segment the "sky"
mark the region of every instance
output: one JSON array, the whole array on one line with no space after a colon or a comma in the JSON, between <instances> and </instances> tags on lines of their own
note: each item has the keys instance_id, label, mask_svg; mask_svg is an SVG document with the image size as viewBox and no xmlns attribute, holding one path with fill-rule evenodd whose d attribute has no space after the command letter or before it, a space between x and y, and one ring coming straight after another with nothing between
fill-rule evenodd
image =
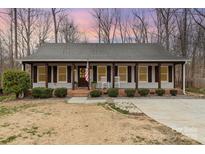
<instances>
[{"instance_id":1,"label":"sky","mask_svg":"<svg viewBox=\"0 0 205 154\"><path fill-rule=\"evenodd\" d=\"M70 8L68 12L68 17L73 20L76 25L77 25L80 32L86 35L87 38L89 42L96 42L96 34L94 32L94 23L93 18L91 14L92 10L91 8ZM123 15L125 15L132 11L132 9L121 9ZM1 21L1 17L0 20L0 28L3 29L5 29L1 27L9 28L5 25L5 21ZM0 7L0 12L6 12L6 10L1 8ZM143 9L144 10L148 13L147 9ZM0 14L1 16L4 14Z\"/></svg>"}]
</instances>

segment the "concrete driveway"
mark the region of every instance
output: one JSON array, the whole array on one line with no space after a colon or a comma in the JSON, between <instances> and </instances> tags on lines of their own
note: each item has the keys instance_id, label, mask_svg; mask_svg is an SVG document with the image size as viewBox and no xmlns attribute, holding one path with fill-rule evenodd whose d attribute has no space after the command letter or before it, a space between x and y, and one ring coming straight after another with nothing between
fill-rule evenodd
<instances>
[{"instance_id":1,"label":"concrete driveway","mask_svg":"<svg viewBox=\"0 0 205 154\"><path fill-rule=\"evenodd\" d=\"M205 99L136 99L131 101L146 114L157 121L166 125L176 130L181 133L190 137L202 143L203 144L205 144Z\"/></svg>"}]
</instances>

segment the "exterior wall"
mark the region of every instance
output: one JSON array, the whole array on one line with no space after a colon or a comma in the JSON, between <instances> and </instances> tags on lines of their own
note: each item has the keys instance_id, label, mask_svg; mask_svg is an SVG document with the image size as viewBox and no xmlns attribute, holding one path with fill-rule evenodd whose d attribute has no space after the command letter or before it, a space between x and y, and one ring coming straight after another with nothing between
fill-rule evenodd
<instances>
[{"instance_id":1,"label":"exterior wall","mask_svg":"<svg viewBox=\"0 0 205 154\"><path fill-rule=\"evenodd\" d=\"M154 67L158 64L151 63L149 63L144 64L139 64L139 68L141 66L152 66L152 82L144 82L138 81L138 88L158 88L158 82L155 82L155 71ZM134 68L135 64L133 63L128 63L124 64L120 63L116 63L115 65L120 66L131 66L132 72L132 79L130 83L126 82L121 82L119 83L120 87L118 88L135 88L134 75ZM51 88L60 88L58 87L72 88L73 77L72 72L73 74L73 69L71 72L71 83L66 83L68 82L62 83L48 83L48 87ZM172 82L161 82L161 87L166 89L167 88L173 88L174 86L174 82L173 84L174 78L174 73L172 68ZM93 65L106 65L104 66L110 65L111 67L111 82L107 84L110 89L112 86L112 73L113 73L112 69L112 64L110 63L101 63L103 64L97 63L93 63L89 66L92 68ZM77 63L76 62L75 76L74 81L78 82L78 66L83 65L85 66L87 64ZM33 87L45 87L45 82L43 83L33 83ZM93 80L93 70L91 68L90 72L90 87ZM102 87L102 83L100 82L97 83L97 88L101 88ZM173 66L173 64L163 64L160 66L171 66L169 65ZM52 72L51 79L53 82L53 69L50 71ZM45 65L43 64L38 64L37 66L41 65ZM117 87L117 83L115 83L115 87ZM55 64L48 64L51 65L57 65ZM70 64L65 64L68 65L72 65Z\"/></svg>"}]
</instances>

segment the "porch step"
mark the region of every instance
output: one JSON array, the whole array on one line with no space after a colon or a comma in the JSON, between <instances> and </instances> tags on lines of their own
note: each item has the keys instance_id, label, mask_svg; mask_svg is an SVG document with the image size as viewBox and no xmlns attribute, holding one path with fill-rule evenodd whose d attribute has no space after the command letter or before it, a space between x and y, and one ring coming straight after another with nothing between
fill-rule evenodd
<instances>
[{"instance_id":1,"label":"porch step","mask_svg":"<svg viewBox=\"0 0 205 154\"><path fill-rule=\"evenodd\" d=\"M85 89L77 89L75 90L68 90L68 95L72 97L87 97L89 95L90 91L91 90Z\"/></svg>"}]
</instances>

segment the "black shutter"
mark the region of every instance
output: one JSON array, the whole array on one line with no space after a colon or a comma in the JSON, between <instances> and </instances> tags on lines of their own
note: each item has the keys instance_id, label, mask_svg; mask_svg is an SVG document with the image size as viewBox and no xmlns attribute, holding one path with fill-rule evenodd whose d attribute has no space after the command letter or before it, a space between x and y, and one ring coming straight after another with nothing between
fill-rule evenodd
<instances>
[{"instance_id":1,"label":"black shutter","mask_svg":"<svg viewBox=\"0 0 205 154\"><path fill-rule=\"evenodd\" d=\"M159 80L159 67L157 66L155 66L155 82L158 82Z\"/></svg>"},{"instance_id":2,"label":"black shutter","mask_svg":"<svg viewBox=\"0 0 205 154\"><path fill-rule=\"evenodd\" d=\"M148 82L152 82L152 66L148 66Z\"/></svg>"},{"instance_id":3,"label":"black shutter","mask_svg":"<svg viewBox=\"0 0 205 154\"><path fill-rule=\"evenodd\" d=\"M36 83L37 83L37 66L34 66L33 69L34 77L33 82Z\"/></svg>"},{"instance_id":4,"label":"black shutter","mask_svg":"<svg viewBox=\"0 0 205 154\"><path fill-rule=\"evenodd\" d=\"M48 83L51 83L51 66L48 66Z\"/></svg>"},{"instance_id":5,"label":"black shutter","mask_svg":"<svg viewBox=\"0 0 205 154\"><path fill-rule=\"evenodd\" d=\"M111 82L111 66L107 66L107 82Z\"/></svg>"},{"instance_id":6,"label":"black shutter","mask_svg":"<svg viewBox=\"0 0 205 154\"><path fill-rule=\"evenodd\" d=\"M56 83L57 83L57 66L53 66L53 82Z\"/></svg>"},{"instance_id":7,"label":"black shutter","mask_svg":"<svg viewBox=\"0 0 205 154\"><path fill-rule=\"evenodd\" d=\"M70 83L71 83L71 66L67 66L67 82Z\"/></svg>"},{"instance_id":8,"label":"black shutter","mask_svg":"<svg viewBox=\"0 0 205 154\"><path fill-rule=\"evenodd\" d=\"M93 81L96 82L97 82L97 66L93 66Z\"/></svg>"},{"instance_id":9,"label":"black shutter","mask_svg":"<svg viewBox=\"0 0 205 154\"><path fill-rule=\"evenodd\" d=\"M131 81L132 79L132 71L131 66L128 66L128 81L129 83L133 81Z\"/></svg>"},{"instance_id":10,"label":"black shutter","mask_svg":"<svg viewBox=\"0 0 205 154\"><path fill-rule=\"evenodd\" d=\"M169 82L172 82L172 66L168 66L168 70L169 76L168 74L169 78Z\"/></svg>"},{"instance_id":11,"label":"black shutter","mask_svg":"<svg viewBox=\"0 0 205 154\"><path fill-rule=\"evenodd\" d=\"M115 76L118 76L118 66L115 66Z\"/></svg>"}]
</instances>

